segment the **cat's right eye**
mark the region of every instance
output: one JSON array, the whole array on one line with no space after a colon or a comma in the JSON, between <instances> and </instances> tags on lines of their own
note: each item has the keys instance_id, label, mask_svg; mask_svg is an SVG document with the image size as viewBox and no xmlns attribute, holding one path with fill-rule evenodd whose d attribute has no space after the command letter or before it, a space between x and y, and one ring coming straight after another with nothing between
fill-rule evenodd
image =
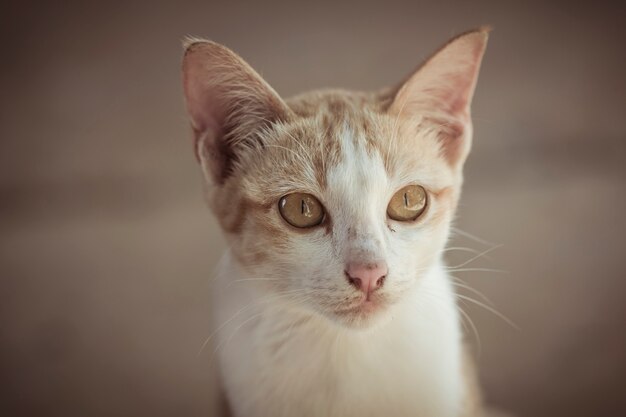
<instances>
[{"instance_id":1,"label":"cat's right eye","mask_svg":"<svg viewBox=\"0 0 626 417\"><path fill-rule=\"evenodd\" d=\"M323 221L325 214L322 204L313 195L305 193L293 193L282 197L279 201L279 210L282 217L291 225L298 228L310 228L318 225Z\"/></svg>"}]
</instances>

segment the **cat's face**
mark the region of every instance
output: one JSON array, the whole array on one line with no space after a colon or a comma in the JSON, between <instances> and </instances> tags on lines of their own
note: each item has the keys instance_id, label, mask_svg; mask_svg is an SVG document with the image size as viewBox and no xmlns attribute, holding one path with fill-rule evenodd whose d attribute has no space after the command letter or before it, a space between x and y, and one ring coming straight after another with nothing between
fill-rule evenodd
<instances>
[{"instance_id":1,"label":"cat's face","mask_svg":"<svg viewBox=\"0 0 626 417\"><path fill-rule=\"evenodd\" d=\"M284 102L242 60L225 48L209 42L194 42L188 47L184 64L185 90L196 138L196 149L210 187L210 203L228 238L236 260L273 303L285 302L320 314L339 323L354 327L364 327L380 318L438 262L449 231L462 183L462 165L468 152L471 139L469 105L486 40L486 31L476 31L458 37L432 58L400 88L371 95L336 91L308 94Z\"/></svg>"},{"instance_id":2,"label":"cat's face","mask_svg":"<svg viewBox=\"0 0 626 417\"><path fill-rule=\"evenodd\" d=\"M440 154L436 132L428 123L408 130L393 117L351 107L351 99L331 93L329 99L339 114L331 114L324 103L311 118L302 118L264 133L265 148L247 152L240 163L244 168L222 188L214 190L211 203L230 237L232 247L241 264L275 295L282 294L330 317L348 323L359 324L374 314L382 312L401 297L437 259L446 238L460 184L460 177ZM388 206L394 194L410 184L426 189L426 207L416 220L398 221L388 217ZM304 198L292 193L307 193L316 199L323 211L321 222L311 227L301 228L291 225L280 209L281 198L293 195L300 207ZM370 292L370 301L366 303L367 289L357 288L348 275L349 265L361 264L387 269L383 285Z\"/></svg>"}]
</instances>

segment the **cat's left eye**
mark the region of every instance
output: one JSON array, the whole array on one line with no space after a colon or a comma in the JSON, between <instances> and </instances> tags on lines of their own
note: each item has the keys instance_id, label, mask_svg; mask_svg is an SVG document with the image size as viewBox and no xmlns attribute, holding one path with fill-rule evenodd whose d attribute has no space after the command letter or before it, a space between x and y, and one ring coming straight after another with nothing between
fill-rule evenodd
<instances>
[{"instance_id":1,"label":"cat's left eye","mask_svg":"<svg viewBox=\"0 0 626 417\"><path fill-rule=\"evenodd\" d=\"M305 193L293 193L282 197L279 201L279 210L282 217L291 225L298 228L310 228L318 225L324 220L324 209L321 203L313 195Z\"/></svg>"},{"instance_id":2,"label":"cat's left eye","mask_svg":"<svg viewBox=\"0 0 626 417\"><path fill-rule=\"evenodd\" d=\"M393 220L406 222L416 220L425 210L427 203L427 194L424 188L418 185L408 185L395 193L389 203L387 210L387 215Z\"/></svg>"}]
</instances>

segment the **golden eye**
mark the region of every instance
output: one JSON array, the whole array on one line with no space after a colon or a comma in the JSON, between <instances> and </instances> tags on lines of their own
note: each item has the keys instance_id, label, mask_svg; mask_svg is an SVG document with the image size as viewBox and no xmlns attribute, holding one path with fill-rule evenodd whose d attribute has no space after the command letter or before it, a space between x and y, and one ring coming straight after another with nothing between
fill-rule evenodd
<instances>
[{"instance_id":1,"label":"golden eye","mask_svg":"<svg viewBox=\"0 0 626 417\"><path fill-rule=\"evenodd\" d=\"M324 209L320 202L312 195L304 193L293 193L282 197L279 201L279 210L282 217L290 224L295 227L302 228L307 228L319 225L324 220Z\"/></svg>"},{"instance_id":2,"label":"golden eye","mask_svg":"<svg viewBox=\"0 0 626 417\"><path fill-rule=\"evenodd\" d=\"M411 221L417 219L425 210L427 202L427 195L425 189L418 185L408 185L395 193L391 199L387 209L387 214L391 219L399 221Z\"/></svg>"}]
</instances>

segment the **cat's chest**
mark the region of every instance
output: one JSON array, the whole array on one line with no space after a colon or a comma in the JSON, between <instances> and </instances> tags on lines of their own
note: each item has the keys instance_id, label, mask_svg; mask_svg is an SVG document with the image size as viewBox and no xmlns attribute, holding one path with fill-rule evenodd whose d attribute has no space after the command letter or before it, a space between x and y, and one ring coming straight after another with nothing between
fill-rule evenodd
<instances>
[{"instance_id":1,"label":"cat's chest","mask_svg":"<svg viewBox=\"0 0 626 417\"><path fill-rule=\"evenodd\" d=\"M412 341L391 338L383 343L371 343L377 346L368 345L367 340L345 340L340 336L335 339L309 340L293 346L284 346L285 353L260 352L263 356L257 357L258 375L263 375L253 387L258 388L262 394L253 408L265 409L267 413L261 415L340 416L451 416L456 414L460 389L454 365L457 361L454 352L450 351L416 347ZM286 408L283 402L284 397L292 400Z\"/></svg>"}]
</instances>

